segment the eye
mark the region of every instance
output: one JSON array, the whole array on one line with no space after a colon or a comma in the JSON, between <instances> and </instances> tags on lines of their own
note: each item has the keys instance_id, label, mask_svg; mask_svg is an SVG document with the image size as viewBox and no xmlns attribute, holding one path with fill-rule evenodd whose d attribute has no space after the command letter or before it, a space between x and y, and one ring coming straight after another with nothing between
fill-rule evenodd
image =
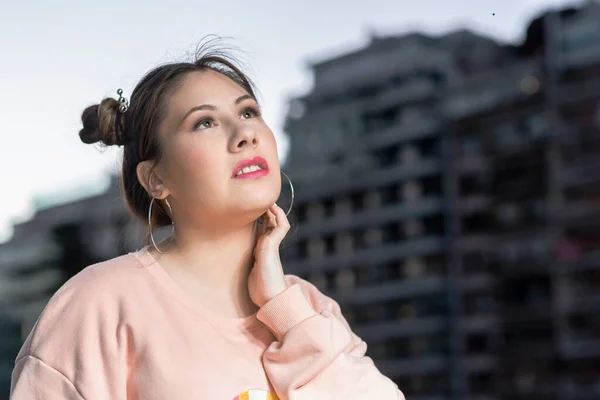
<instances>
[{"instance_id":1,"label":"eye","mask_svg":"<svg viewBox=\"0 0 600 400\"><path fill-rule=\"evenodd\" d=\"M242 119L247 119L254 118L260 116L260 111L257 109L253 107L248 107L244 109L243 109L240 115Z\"/></svg>"},{"instance_id":2,"label":"eye","mask_svg":"<svg viewBox=\"0 0 600 400\"><path fill-rule=\"evenodd\" d=\"M204 118L196 124L196 129L205 129L210 128L214 126L214 120L211 118Z\"/></svg>"}]
</instances>

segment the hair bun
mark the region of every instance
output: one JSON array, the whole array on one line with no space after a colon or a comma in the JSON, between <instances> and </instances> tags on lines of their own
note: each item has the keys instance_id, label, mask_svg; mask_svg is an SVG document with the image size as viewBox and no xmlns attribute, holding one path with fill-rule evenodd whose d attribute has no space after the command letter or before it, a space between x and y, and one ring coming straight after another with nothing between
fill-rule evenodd
<instances>
[{"instance_id":1,"label":"hair bun","mask_svg":"<svg viewBox=\"0 0 600 400\"><path fill-rule=\"evenodd\" d=\"M95 143L101 140L98 130L99 126L99 120L98 113L99 105L94 105L86 108L83 112L81 118L83 124L83 128L79 132L80 139L85 143L90 144Z\"/></svg>"},{"instance_id":2,"label":"hair bun","mask_svg":"<svg viewBox=\"0 0 600 400\"><path fill-rule=\"evenodd\" d=\"M78 134L83 143L90 144L100 142L107 146L118 145L124 145L116 131L116 117L120 103L116 100L112 98L106 98L101 103L87 107L83 112L81 118L83 127Z\"/></svg>"}]
</instances>

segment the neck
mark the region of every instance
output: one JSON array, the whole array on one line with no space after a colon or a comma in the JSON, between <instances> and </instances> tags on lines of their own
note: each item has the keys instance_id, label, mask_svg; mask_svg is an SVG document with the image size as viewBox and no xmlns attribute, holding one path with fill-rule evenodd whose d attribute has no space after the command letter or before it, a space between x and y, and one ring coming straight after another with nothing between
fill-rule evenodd
<instances>
[{"instance_id":1,"label":"neck","mask_svg":"<svg viewBox=\"0 0 600 400\"><path fill-rule=\"evenodd\" d=\"M245 317L256 312L257 308L250 298L248 288L248 277L254 262L253 252L256 242L256 223L252 223L235 229L213 230L209 232L198 230L184 224L178 224L176 233L166 246L167 251L161 257L166 268L180 285L184 286L208 306L223 314L232 317Z\"/></svg>"}]
</instances>

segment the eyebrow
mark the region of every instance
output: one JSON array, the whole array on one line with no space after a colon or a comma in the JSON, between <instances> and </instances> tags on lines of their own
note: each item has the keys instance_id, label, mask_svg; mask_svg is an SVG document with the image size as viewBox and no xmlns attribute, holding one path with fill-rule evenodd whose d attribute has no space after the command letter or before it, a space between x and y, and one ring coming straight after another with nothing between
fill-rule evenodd
<instances>
[{"instance_id":1,"label":"eyebrow","mask_svg":"<svg viewBox=\"0 0 600 400\"><path fill-rule=\"evenodd\" d=\"M216 111L217 107L213 105L209 104L204 104L197 106L193 107L184 115L179 124L180 125L186 120L189 115L197 111L206 110ZM253 96L249 94L244 94L236 99L235 104L236 105L237 105L246 100L250 99L255 100L254 96Z\"/></svg>"}]
</instances>

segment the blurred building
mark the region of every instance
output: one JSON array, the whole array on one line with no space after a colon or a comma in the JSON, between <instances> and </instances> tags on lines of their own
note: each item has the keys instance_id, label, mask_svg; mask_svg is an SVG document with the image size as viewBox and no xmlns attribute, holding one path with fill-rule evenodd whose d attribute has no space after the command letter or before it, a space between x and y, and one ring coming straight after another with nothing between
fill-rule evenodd
<instances>
[{"instance_id":1,"label":"blurred building","mask_svg":"<svg viewBox=\"0 0 600 400\"><path fill-rule=\"evenodd\" d=\"M309 94L291 100L287 125L292 151L285 169L295 183L297 228L284 249L286 270L309 280L339 302L346 318L369 346L368 353L384 373L393 378L411 399L600 399L600 174L596 173L600 154L600 8L591 1L580 8L548 13L530 22L525 41L517 46L502 45L464 30L437 38L417 34L383 38L374 37L366 48L313 64L314 88Z\"/></svg>"},{"instance_id":2,"label":"blurred building","mask_svg":"<svg viewBox=\"0 0 600 400\"><path fill-rule=\"evenodd\" d=\"M54 206L47 204L40 207L32 219L14 227L14 235L10 241L0 245L0 398L7 399L9 395L10 377L18 351L50 297L66 280L88 265L111 258L142 246L144 237L143 227L128 217L123 201L119 180L113 177L107 192L83 199Z\"/></svg>"},{"instance_id":3,"label":"blurred building","mask_svg":"<svg viewBox=\"0 0 600 400\"><path fill-rule=\"evenodd\" d=\"M600 177L594 166L600 166L600 9L591 1L581 8L546 14L530 23L525 41L517 46L503 45L465 30L438 37L415 34L398 37L374 37L366 48L314 64L314 90L291 101L287 125L292 150L285 169L296 186L293 227L283 248L286 271L308 279L339 302L354 330L369 344L368 352L382 372L394 379L410 400L475 399L593 399L600 398ZM114 178L107 192L57 206L42 206L31 220L16 226L12 241L0 245L0 398L7 397L14 356L49 298L62 283L85 266L142 247L145 229L127 216L118 179Z\"/></svg>"}]
</instances>

